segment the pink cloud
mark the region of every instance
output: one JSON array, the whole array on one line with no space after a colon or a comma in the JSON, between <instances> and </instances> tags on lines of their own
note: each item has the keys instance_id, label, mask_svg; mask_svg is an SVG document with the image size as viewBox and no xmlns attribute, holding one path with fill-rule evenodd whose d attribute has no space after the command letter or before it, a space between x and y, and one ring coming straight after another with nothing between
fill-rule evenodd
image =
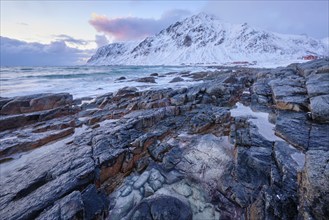
<instances>
[{"instance_id":1,"label":"pink cloud","mask_svg":"<svg viewBox=\"0 0 329 220\"><path fill-rule=\"evenodd\" d=\"M159 19L150 19L134 17L109 18L105 16L101 15L93 14L91 19L89 22L96 30L114 38L117 41L122 41L140 39L150 35L155 34L172 23L191 13L185 10L173 10L163 14L163 16Z\"/></svg>"}]
</instances>

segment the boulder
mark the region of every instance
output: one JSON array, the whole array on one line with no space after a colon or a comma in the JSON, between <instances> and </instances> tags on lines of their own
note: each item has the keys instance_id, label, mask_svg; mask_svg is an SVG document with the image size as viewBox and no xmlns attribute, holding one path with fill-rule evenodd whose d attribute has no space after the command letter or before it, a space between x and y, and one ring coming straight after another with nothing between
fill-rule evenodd
<instances>
[{"instance_id":1,"label":"boulder","mask_svg":"<svg viewBox=\"0 0 329 220\"><path fill-rule=\"evenodd\" d=\"M313 74L308 77L306 83L307 92L310 99L311 98L316 96L325 95L329 95L329 73L324 73L322 74Z\"/></svg>"},{"instance_id":2,"label":"boulder","mask_svg":"<svg viewBox=\"0 0 329 220\"><path fill-rule=\"evenodd\" d=\"M184 81L184 79L180 77L176 77L172 79L169 83L173 83L180 82Z\"/></svg>"},{"instance_id":3,"label":"boulder","mask_svg":"<svg viewBox=\"0 0 329 220\"><path fill-rule=\"evenodd\" d=\"M156 83L155 78L156 77L151 76L149 77L147 77L139 78L135 80L136 82L149 83Z\"/></svg>"},{"instance_id":4,"label":"boulder","mask_svg":"<svg viewBox=\"0 0 329 220\"><path fill-rule=\"evenodd\" d=\"M272 91L274 103L275 103L277 108L283 110L304 111L306 111L308 106L308 99L306 95L307 93L306 89L304 86L304 80L302 77L292 76L288 76L287 78L281 79L276 79L269 82Z\"/></svg>"},{"instance_id":5,"label":"boulder","mask_svg":"<svg viewBox=\"0 0 329 220\"><path fill-rule=\"evenodd\" d=\"M329 122L329 94L327 95L322 95L314 97L310 99L310 106L312 117L312 119L321 123L328 122Z\"/></svg>"},{"instance_id":6,"label":"boulder","mask_svg":"<svg viewBox=\"0 0 329 220\"><path fill-rule=\"evenodd\" d=\"M152 196L145 199L140 202L133 211L131 218L133 220L151 220L155 219L164 220L178 220L176 219L185 220L192 220L192 211L190 207L179 199L174 197L161 195L162 196Z\"/></svg>"},{"instance_id":7,"label":"boulder","mask_svg":"<svg viewBox=\"0 0 329 220\"><path fill-rule=\"evenodd\" d=\"M228 91L224 84L220 85L222 84L216 84L211 86L206 90L209 95L211 96L215 96L216 98L220 98L224 96L224 95L228 93Z\"/></svg>"},{"instance_id":8,"label":"boulder","mask_svg":"<svg viewBox=\"0 0 329 220\"><path fill-rule=\"evenodd\" d=\"M119 89L116 94L116 96L120 96L124 95L128 93L134 93L138 91L139 90L135 87L124 87L120 89Z\"/></svg>"},{"instance_id":9,"label":"boulder","mask_svg":"<svg viewBox=\"0 0 329 220\"><path fill-rule=\"evenodd\" d=\"M0 116L0 131L1 131L18 128L21 127L35 123L40 122L46 121L52 119L77 113L78 109L70 107L71 106L63 106L61 107L60 107L48 110L29 113L14 115L12 115Z\"/></svg>"},{"instance_id":10,"label":"boulder","mask_svg":"<svg viewBox=\"0 0 329 220\"><path fill-rule=\"evenodd\" d=\"M47 93L45 94L41 94L26 96L17 97L8 102L1 107L0 114L3 115L9 115L25 113L47 110L56 108L67 105L72 105L73 101L73 96L68 93L63 93L53 94Z\"/></svg>"},{"instance_id":11,"label":"boulder","mask_svg":"<svg viewBox=\"0 0 329 220\"><path fill-rule=\"evenodd\" d=\"M317 59L309 62L298 64L297 69L299 74L305 77L318 72L320 73L329 72L327 66L328 68L328 64L329 60L328 58L324 59Z\"/></svg>"},{"instance_id":12,"label":"boulder","mask_svg":"<svg viewBox=\"0 0 329 220\"><path fill-rule=\"evenodd\" d=\"M116 81L121 81L126 79L126 77L122 76L118 78L117 77Z\"/></svg>"}]
</instances>

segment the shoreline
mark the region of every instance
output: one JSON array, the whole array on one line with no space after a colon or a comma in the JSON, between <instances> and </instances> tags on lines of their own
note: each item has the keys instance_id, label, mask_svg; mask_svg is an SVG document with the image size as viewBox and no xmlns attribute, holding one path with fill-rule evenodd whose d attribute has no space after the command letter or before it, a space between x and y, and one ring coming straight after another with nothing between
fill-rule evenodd
<instances>
[{"instance_id":1,"label":"shoreline","mask_svg":"<svg viewBox=\"0 0 329 220\"><path fill-rule=\"evenodd\" d=\"M329 89L329 79L328 58L300 64L292 64L285 68L263 69L237 68L233 71L213 72L188 72L165 75L144 76L135 80L151 86L167 77L171 80L176 79L171 88L156 88L149 90L139 90L132 86L121 88L116 92L107 93L90 100L78 100L68 93L46 94L0 99L0 154L1 188L0 214L4 219L47 218L60 218L64 215L71 218L132 219L158 215L162 209L174 210L165 217L178 216L183 219L197 218L201 219L236 218L303 218L309 216L320 218L326 216L329 202L327 198L329 175L326 169L329 159ZM186 84L187 79L191 80L191 85ZM123 79L128 84L130 79Z\"/></svg>"}]
</instances>

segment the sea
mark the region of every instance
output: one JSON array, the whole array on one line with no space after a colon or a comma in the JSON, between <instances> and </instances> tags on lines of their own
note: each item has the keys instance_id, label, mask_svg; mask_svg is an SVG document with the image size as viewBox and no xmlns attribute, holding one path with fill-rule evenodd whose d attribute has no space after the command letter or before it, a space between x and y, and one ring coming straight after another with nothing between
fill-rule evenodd
<instances>
[{"instance_id":1,"label":"sea","mask_svg":"<svg viewBox=\"0 0 329 220\"><path fill-rule=\"evenodd\" d=\"M186 66L63 66L61 67L1 67L0 76L0 97L10 97L35 94L40 93L54 93L67 92L73 95L74 98L93 97L109 92L114 92L123 87L128 86L134 86L141 90L156 88L160 88L186 86L197 83L186 78L186 81L173 84L168 82L179 73L189 71L191 72L206 71L210 69L208 67ZM156 77L156 84L135 82L134 79L148 76L152 73L157 73L161 75L168 73L176 73L170 74L165 77ZM119 81L118 78L124 76L126 80Z\"/></svg>"}]
</instances>

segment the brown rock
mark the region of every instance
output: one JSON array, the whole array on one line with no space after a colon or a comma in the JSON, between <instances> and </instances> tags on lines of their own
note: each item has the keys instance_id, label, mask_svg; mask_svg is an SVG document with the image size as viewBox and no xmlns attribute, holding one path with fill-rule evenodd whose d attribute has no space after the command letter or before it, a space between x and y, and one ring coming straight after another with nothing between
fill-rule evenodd
<instances>
[{"instance_id":1,"label":"brown rock","mask_svg":"<svg viewBox=\"0 0 329 220\"><path fill-rule=\"evenodd\" d=\"M46 110L57 108L61 106L70 105L73 103L73 96L68 93L59 93L57 94L40 94L28 96L25 96L17 97L3 105L0 111L0 114L5 115L19 114L23 113L27 113Z\"/></svg>"},{"instance_id":2,"label":"brown rock","mask_svg":"<svg viewBox=\"0 0 329 220\"><path fill-rule=\"evenodd\" d=\"M62 130L56 131L52 131L39 134L32 135L25 138L22 137L17 140L16 139L3 142L1 147L0 150L0 158L5 157L7 157L13 154L27 151L44 145L48 143L65 137L74 133L74 128L67 128Z\"/></svg>"}]
</instances>

